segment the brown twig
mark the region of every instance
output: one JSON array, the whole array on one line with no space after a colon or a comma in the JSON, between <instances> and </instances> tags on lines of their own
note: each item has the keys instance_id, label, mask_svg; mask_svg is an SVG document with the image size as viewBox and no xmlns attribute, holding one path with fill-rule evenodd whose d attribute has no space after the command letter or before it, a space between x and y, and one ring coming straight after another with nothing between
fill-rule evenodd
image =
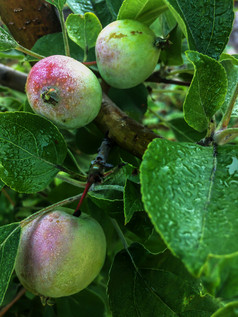
<instances>
[{"instance_id":1,"label":"brown twig","mask_svg":"<svg viewBox=\"0 0 238 317\"><path fill-rule=\"evenodd\" d=\"M169 79L161 77L158 72L153 73L146 81L149 82L163 83L167 84L171 84L183 86L190 86L190 82L188 82L177 80Z\"/></svg>"},{"instance_id":2,"label":"brown twig","mask_svg":"<svg viewBox=\"0 0 238 317\"><path fill-rule=\"evenodd\" d=\"M18 293L14 299L7 305L1 309L0 313L0 317L4 316L9 309L25 294L26 291L23 287Z\"/></svg>"},{"instance_id":3,"label":"brown twig","mask_svg":"<svg viewBox=\"0 0 238 317\"><path fill-rule=\"evenodd\" d=\"M4 188L1 189L3 190L1 190L3 194L14 208L15 205L15 202L12 200L10 196Z\"/></svg>"}]
</instances>

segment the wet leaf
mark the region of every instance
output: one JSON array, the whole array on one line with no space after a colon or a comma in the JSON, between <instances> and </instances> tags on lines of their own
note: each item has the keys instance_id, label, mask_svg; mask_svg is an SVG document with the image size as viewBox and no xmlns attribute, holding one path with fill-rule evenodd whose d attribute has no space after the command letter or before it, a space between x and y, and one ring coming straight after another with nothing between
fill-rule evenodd
<instances>
[{"instance_id":1,"label":"wet leaf","mask_svg":"<svg viewBox=\"0 0 238 317\"><path fill-rule=\"evenodd\" d=\"M191 127L200 132L202 132L207 129L209 123L212 117L222 105L225 99L227 88L227 80L225 71L222 65L215 60L209 57L194 51L188 51L186 55L191 62L193 63L195 70L194 76L188 91L184 104L184 117L186 121Z\"/></svg>"},{"instance_id":2,"label":"wet leaf","mask_svg":"<svg viewBox=\"0 0 238 317\"><path fill-rule=\"evenodd\" d=\"M59 170L56 164L62 164L66 155L67 150L65 142L57 127L47 120L35 114L19 112L6 112L0 114L0 177L5 184L17 191L27 193L31 193L39 191L45 188L52 180Z\"/></svg>"},{"instance_id":3,"label":"wet leaf","mask_svg":"<svg viewBox=\"0 0 238 317\"><path fill-rule=\"evenodd\" d=\"M238 220L237 216L238 202L237 192L238 188L238 173L229 174L229 166L237 155L238 146L225 146L219 147L215 150L211 147L203 147L195 144L185 143L175 143L159 139L155 139L150 145L144 156L141 168L142 196L145 208L150 217L152 222L172 252L181 259L192 274L199 276L204 268L210 254L224 256L238 251L237 241L238 237Z\"/></svg>"},{"instance_id":4,"label":"wet leaf","mask_svg":"<svg viewBox=\"0 0 238 317\"><path fill-rule=\"evenodd\" d=\"M12 223L12 224L0 227L0 260L1 258L0 265L0 305L2 304L12 273L14 269L16 255L20 238L21 228L18 223Z\"/></svg>"},{"instance_id":5,"label":"wet leaf","mask_svg":"<svg viewBox=\"0 0 238 317\"><path fill-rule=\"evenodd\" d=\"M18 44L14 39L6 30L1 27L0 28L0 51L5 51L13 49L17 47L18 45Z\"/></svg>"},{"instance_id":6,"label":"wet leaf","mask_svg":"<svg viewBox=\"0 0 238 317\"><path fill-rule=\"evenodd\" d=\"M233 10L233 0L216 1L194 0L164 0L174 15L188 40L189 48L219 60L220 53L222 53L227 43L232 27L234 15Z\"/></svg>"},{"instance_id":7,"label":"wet leaf","mask_svg":"<svg viewBox=\"0 0 238 317\"><path fill-rule=\"evenodd\" d=\"M82 49L87 50L95 46L96 41L97 37L100 32L102 28L101 24L96 15L90 12L88 12L83 15L75 14L70 14L68 17L66 21L66 25L69 37L78 45L82 48Z\"/></svg>"}]
</instances>

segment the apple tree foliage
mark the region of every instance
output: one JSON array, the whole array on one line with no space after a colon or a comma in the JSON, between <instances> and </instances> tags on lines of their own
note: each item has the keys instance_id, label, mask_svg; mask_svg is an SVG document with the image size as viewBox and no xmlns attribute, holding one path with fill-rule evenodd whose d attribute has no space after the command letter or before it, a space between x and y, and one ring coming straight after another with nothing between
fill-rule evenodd
<instances>
[{"instance_id":1,"label":"apple tree foliage","mask_svg":"<svg viewBox=\"0 0 238 317\"><path fill-rule=\"evenodd\" d=\"M145 125L164 138L155 138L144 151L143 157L136 157L115 144L108 157L109 169L102 183L92 186L81 207L82 211L96 218L103 227L107 240L107 258L100 275L84 290L75 295L55 300L53 306L42 306L39 299L28 291L8 312L8 316L32 316L36 316L145 317L230 317L238 315L238 147L237 138L238 132L238 56L229 54L227 45L232 28L235 10L232 0L123 0L47 0L62 14L63 8L68 7L73 12L67 17L65 25L69 40L70 56L82 62L95 61L95 43L101 29L116 19L135 19L149 26L157 36L168 40L162 51L155 72L156 80L149 79L135 88L123 90L108 87L107 93L113 102L134 120ZM72 209L77 206L77 199L83 191L91 162L96 156L104 135L94 123L76 130L60 130L53 123L33 113L24 94L1 86L0 145L0 302L3 307L12 302L21 287L13 270L21 232L21 222L35 214L47 213L54 206L66 204ZM0 32L0 56L5 64L7 57L19 61L17 68L29 71L31 62L38 61L37 56L64 55L65 51L62 33L47 34L39 39L28 54L24 55L20 46L3 25ZM90 68L98 75L96 64Z\"/></svg>"}]
</instances>

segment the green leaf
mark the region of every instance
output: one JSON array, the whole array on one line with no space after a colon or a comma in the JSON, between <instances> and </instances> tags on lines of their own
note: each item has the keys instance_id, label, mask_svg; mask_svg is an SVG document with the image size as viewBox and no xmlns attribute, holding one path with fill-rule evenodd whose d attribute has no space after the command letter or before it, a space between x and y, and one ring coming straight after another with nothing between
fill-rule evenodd
<instances>
[{"instance_id":1,"label":"green leaf","mask_svg":"<svg viewBox=\"0 0 238 317\"><path fill-rule=\"evenodd\" d=\"M57 317L64 317L68 316L73 317L78 317L80 311L80 317L104 317L104 304L99 297L94 293L87 289L85 289L77 294L70 296L57 299L56 302L57 313Z\"/></svg>"},{"instance_id":2,"label":"green leaf","mask_svg":"<svg viewBox=\"0 0 238 317\"><path fill-rule=\"evenodd\" d=\"M127 179L124 189L124 208L125 224L127 224L131 219L134 213L138 211L144 211L144 207L142 202L141 199L140 189L140 185L133 182Z\"/></svg>"},{"instance_id":3,"label":"green leaf","mask_svg":"<svg viewBox=\"0 0 238 317\"><path fill-rule=\"evenodd\" d=\"M166 38L172 30L176 27L177 23L177 21L169 10L167 10L161 14L150 26L150 27L156 35L156 36Z\"/></svg>"},{"instance_id":4,"label":"green leaf","mask_svg":"<svg viewBox=\"0 0 238 317\"><path fill-rule=\"evenodd\" d=\"M56 164L62 164L66 155L67 151L66 145L63 137L56 126L49 121L35 114L19 112L6 112L0 114L0 177L8 186L17 191L27 193L33 193L44 189L52 180L59 170Z\"/></svg>"},{"instance_id":5,"label":"green leaf","mask_svg":"<svg viewBox=\"0 0 238 317\"><path fill-rule=\"evenodd\" d=\"M182 46L182 34L181 30L177 25L171 32L169 38L170 43L169 46L162 50L160 56L161 61L163 61L163 64L170 66L178 65L182 65L183 63L183 59L181 54Z\"/></svg>"},{"instance_id":6,"label":"green leaf","mask_svg":"<svg viewBox=\"0 0 238 317\"><path fill-rule=\"evenodd\" d=\"M235 93L238 81L238 60L231 57L230 59L226 59L222 61L222 64L225 69L227 75L228 83L228 87L226 97L221 109L223 113L224 114L231 102ZM238 117L238 99L236 99L232 113L231 117Z\"/></svg>"},{"instance_id":7,"label":"green leaf","mask_svg":"<svg viewBox=\"0 0 238 317\"><path fill-rule=\"evenodd\" d=\"M159 15L167 9L167 5L165 4L163 0L148 0L142 1L128 0L124 0L118 14L117 19L117 20L126 19L132 19L137 20L145 24L149 25L154 22Z\"/></svg>"},{"instance_id":8,"label":"green leaf","mask_svg":"<svg viewBox=\"0 0 238 317\"><path fill-rule=\"evenodd\" d=\"M100 146L104 137L104 134L98 129L94 123L91 123L86 126L78 129L77 128L76 137L76 142L78 149L87 154L93 154L97 153L98 149Z\"/></svg>"},{"instance_id":9,"label":"green leaf","mask_svg":"<svg viewBox=\"0 0 238 317\"><path fill-rule=\"evenodd\" d=\"M108 1L102 0L67 0L67 2L73 13L78 14L84 15L85 13L90 12L94 13L98 18L103 26L105 26L111 22L116 19L116 13L121 4L122 0L106 0Z\"/></svg>"},{"instance_id":10,"label":"green leaf","mask_svg":"<svg viewBox=\"0 0 238 317\"><path fill-rule=\"evenodd\" d=\"M65 51L62 33L52 33L54 34L49 34L44 36L37 40L32 49L32 51L44 56L59 55L64 55ZM71 57L72 57L77 60L83 60L83 56L84 54L81 48L71 40L69 38L69 42ZM35 58L30 56L28 59L29 61L33 61L37 60Z\"/></svg>"},{"instance_id":11,"label":"green leaf","mask_svg":"<svg viewBox=\"0 0 238 317\"><path fill-rule=\"evenodd\" d=\"M62 11L64 6L66 2L66 0L46 0L46 1L55 6L58 10Z\"/></svg>"},{"instance_id":12,"label":"green leaf","mask_svg":"<svg viewBox=\"0 0 238 317\"><path fill-rule=\"evenodd\" d=\"M18 45L18 44L14 39L6 30L1 27L0 28L0 51L5 51L13 49L19 46Z\"/></svg>"},{"instance_id":13,"label":"green leaf","mask_svg":"<svg viewBox=\"0 0 238 317\"><path fill-rule=\"evenodd\" d=\"M213 314L212 315L211 317L234 317L238 316L238 301L233 302L229 303L226 306L221 308Z\"/></svg>"},{"instance_id":14,"label":"green leaf","mask_svg":"<svg viewBox=\"0 0 238 317\"><path fill-rule=\"evenodd\" d=\"M109 92L108 90L108 95L116 104L118 106L129 116L140 122L141 122L144 117L144 115L147 110L147 103L148 91L144 85L145 84L141 84L137 86L132 88L121 90L123 89L110 88Z\"/></svg>"},{"instance_id":15,"label":"green leaf","mask_svg":"<svg viewBox=\"0 0 238 317\"><path fill-rule=\"evenodd\" d=\"M233 0L227 0L222 1L216 0L212 1L200 0L164 0L175 17L188 40L189 48L214 58L218 60L228 41L229 35L232 29L234 15L233 10Z\"/></svg>"},{"instance_id":16,"label":"green leaf","mask_svg":"<svg viewBox=\"0 0 238 317\"><path fill-rule=\"evenodd\" d=\"M207 129L209 122L218 109L221 107L225 99L227 88L227 80L225 71L222 65L215 60L209 57L194 51L187 51L186 54L189 60L193 63L195 70L194 76L187 94L184 104L184 117L186 121L191 127L200 132L202 132Z\"/></svg>"},{"instance_id":17,"label":"green leaf","mask_svg":"<svg viewBox=\"0 0 238 317\"><path fill-rule=\"evenodd\" d=\"M206 134L205 132L202 133L198 132L189 126L184 119L185 118L177 118L170 120L169 123L170 126L173 131L177 141L182 142L197 142L204 138Z\"/></svg>"},{"instance_id":18,"label":"green leaf","mask_svg":"<svg viewBox=\"0 0 238 317\"><path fill-rule=\"evenodd\" d=\"M16 255L17 253L21 230L19 223L12 223L12 224L0 227L0 260L1 258L0 265L0 306L2 303L5 295L11 276L14 269Z\"/></svg>"},{"instance_id":19,"label":"green leaf","mask_svg":"<svg viewBox=\"0 0 238 317\"><path fill-rule=\"evenodd\" d=\"M201 290L199 286L199 282L192 278L184 269L181 263L167 252L160 253L159 255L152 255L144 249L139 244L133 244L128 251L121 251L116 255L110 271L110 277L108 287L109 303L113 316L118 317L136 317L140 316L147 317L156 317L161 316L172 317L183 316L210 317L212 313L219 307L209 296L200 296ZM196 315L196 311L199 311L199 315ZM125 280L125 283L120 282Z\"/></svg>"},{"instance_id":20,"label":"green leaf","mask_svg":"<svg viewBox=\"0 0 238 317\"><path fill-rule=\"evenodd\" d=\"M70 14L67 19L66 21L66 25L69 37L78 45L83 49L87 51L91 48L95 46L96 40L102 28L101 24L96 15L90 12L88 12L83 15L75 14Z\"/></svg>"},{"instance_id":21,"label":"green leaf","mask_svg":"<svg viewBox=\"0 0 238 317\"><path fill-rule=\"evenodd\" d=\"M144 156L141 168L142 197L145 208L150 217L152 222L172 252L180 258L192 274L199 276L204 268L209 254L224 256L238 251L238 246L236 242L238 238L238 219L236 213L238 206L238 173L229 174L229 166L237 155L238 146L225 146L219 147L215 150L211 147L203 147L195 144L170 142L166 140L157 139L152 141Z\"/></svg>"},{"instance_id":22,"label":"green leaf","mask_svg":"<svg viewBox=\"0 0 238 317\"><path fill-rule=\"evenodd\" d=\"M4 186L5 184L0 180L0 191Z\"/></svg>"},{"instance_id":23,"label":"green leaf","mask_svg":"<svg viewBox=\"0 0 238 317\"><path fill-rule=\"evenodd\" d=\"M11 50L5 51L0 52L0 57L4 58L15 59L21 60L25 58L25 57L24 53L21 52L14 49L9 49Z\"/></svg>"}]
</instances>

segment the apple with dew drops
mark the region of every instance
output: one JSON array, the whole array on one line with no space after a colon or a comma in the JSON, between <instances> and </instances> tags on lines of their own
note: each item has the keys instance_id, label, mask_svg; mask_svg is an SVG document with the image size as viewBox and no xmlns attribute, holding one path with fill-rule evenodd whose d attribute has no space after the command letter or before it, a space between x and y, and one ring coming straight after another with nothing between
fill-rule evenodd
<instances>
[{"instance_id":1,"label":"apple with dew drops","mask_svg":"<svg viewBox=\"0 0 238 317\"><path fill-rule=\"evenodd\" d=\"M128 19L113 21L103 29L98 36L95 48L98 69L102 77L110 86L122 89L133 87L141 83L152 74L159 58L160 50L157 46L157 40L155 35L151 29L147 26L138 21Z\"/></svg>"},{"instance_id":2,"label":"apple with dew drops","mask_svg":"<svg viewBox=\"0 0 238 317\"><path fill-rule=\"evenodd\" d=\"M95 119L100 110L102 98L102 92L100 84L97 78L91 70L83 64L72 58L66 56L54 55L45 58L36 63L31 70L28 76L26 86L26 91L29 103L34 112L47 118L60 127L67 129L71 129L83 127Z\"/></svg>"},{"instance_id":3,"label":"apple with dew drops","mask_svg":"<svg viewBox=\"0 0 238 317\"><path fill-rule=\"evenodd\" d=\"M54 298L71 295L76 293L87 287L95 278L99 273L104 263L106 251L106 240L103 230L98 222L91 217L83 213L78 217L73 216L63 211L57 209L45 215L40 216L23 226L15 267L16 273L20 281L25 288L35 294L44 297Z\"/></svg>"}]
</instances>

